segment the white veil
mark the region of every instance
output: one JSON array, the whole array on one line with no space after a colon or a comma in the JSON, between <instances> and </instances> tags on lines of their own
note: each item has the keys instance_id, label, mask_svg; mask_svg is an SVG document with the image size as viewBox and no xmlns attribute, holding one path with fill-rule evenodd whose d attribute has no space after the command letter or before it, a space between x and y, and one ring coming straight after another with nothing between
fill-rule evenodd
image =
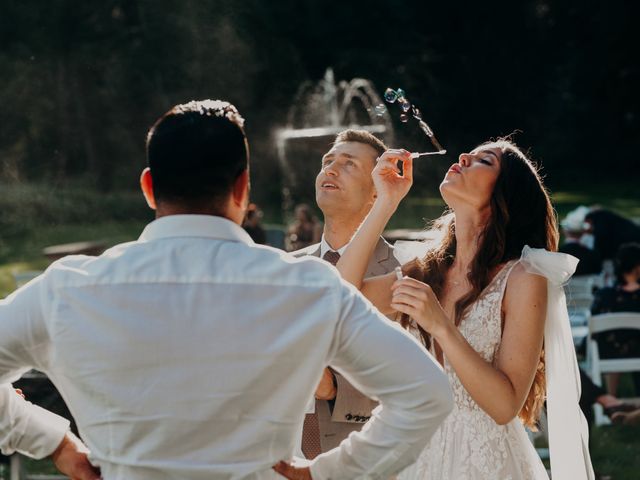
<instances>
[{"instance_id":1,"label":"white veil","mask_svg":"<svg viewBox=\"0 0 640 480\"><path fill-rule=\"evenodd\" d=\"M570 278L579 262L577 258L561 253L553 253L543 249L535 249L524 246L520 261L527 271L548 278L548 299L544 338L547 396L547 410L549 445L552 477L557 480L593 480L595 477L588 448L588 425L579 407L581 391L580 376L571 331L563 286ZM416 258L423 258L430 246L429 242L409 241L398 241L394 246L394 254L400 263L404 264Z\"/></svg>"}]
</instances>

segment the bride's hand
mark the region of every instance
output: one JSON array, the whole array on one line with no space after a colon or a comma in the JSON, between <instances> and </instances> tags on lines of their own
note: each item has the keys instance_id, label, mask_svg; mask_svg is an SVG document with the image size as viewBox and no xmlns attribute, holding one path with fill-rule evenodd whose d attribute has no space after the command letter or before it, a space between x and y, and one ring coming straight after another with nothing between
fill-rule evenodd
<instances>
[{"instance_id":1,"label":"bride's hand","mask_svg":"<svg viewBox=\"0 0 640 480\"><path fill-rule=\"evenodd\" d=\"M379 201L396 206L406 195L410 189L413 181L413 168L411 155L408 151L400 149L389 149L378 160L376 166L372 172L372 176L377 195ZM400 175L398 165L402 161L403 169L403 174Z\"/></svg>"},{"instance_id":2,"label":"bride's hand","mask_svg":"<svg viewBox=\"0 0 640 480\"><path fill-rule=\"evenodd\" d=\"M392 294L391 307L397 311L409 315L426 331L437 338L452 324L447 315L444 311L430 286L413 278L405 277L401 280L397 280L392 286Z\"/></svg>"}]
</instances>

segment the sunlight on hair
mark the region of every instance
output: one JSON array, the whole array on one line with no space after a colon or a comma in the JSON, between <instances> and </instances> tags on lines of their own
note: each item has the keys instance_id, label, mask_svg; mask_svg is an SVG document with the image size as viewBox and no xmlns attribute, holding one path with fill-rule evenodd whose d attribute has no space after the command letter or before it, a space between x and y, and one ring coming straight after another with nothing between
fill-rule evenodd
<instances>
[{"instance_id":1,"label":"sunlight on hair","mask_svg":"<svg viewBox=\"0 0 640 480\"><path fill-rule=\"evenodd\" d=\"M225 117L242 128L244 125L244 119L240 114L235 106L226 101L206 99L198 101L194 100L184 104L178 105L172 110L176 113L198 112L204 115L208 116Z\"/></svg>"}]
</instances>

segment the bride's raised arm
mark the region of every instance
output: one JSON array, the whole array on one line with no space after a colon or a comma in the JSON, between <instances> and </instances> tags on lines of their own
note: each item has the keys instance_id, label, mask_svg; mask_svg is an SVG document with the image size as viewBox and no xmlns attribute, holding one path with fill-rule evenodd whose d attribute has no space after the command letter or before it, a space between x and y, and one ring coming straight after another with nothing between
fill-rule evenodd
<instances>
[{"instance_id":1,"label":"bride's raised arm","mask_svg":"<svg viewBox=\"0 0 640 480\"><path fill-rule=\"evenodd\" d=\"M411 187L413 180L413 168L411 154L405 150L391 150L385 152L378 160L377 164L372 173L372 177L376 190L376 199L369 214L356 233L338 262L336 266L344 279L355 286L379 309L384 313L388 313L394 310L390 307L391 299L391 286L396 278L394 273L371 278L363 280L369 260L382 233L390 218L396 210L399 203L406 195ZM402 176L398 166L402 162Z\"/></svg>"}]
</instances>

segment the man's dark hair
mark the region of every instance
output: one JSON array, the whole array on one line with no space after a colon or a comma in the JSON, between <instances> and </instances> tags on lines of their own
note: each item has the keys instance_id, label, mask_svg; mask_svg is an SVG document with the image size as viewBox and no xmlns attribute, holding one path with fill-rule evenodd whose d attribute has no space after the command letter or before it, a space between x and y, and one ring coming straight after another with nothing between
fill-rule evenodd
<instances>
[{"instance_id":1,"label":"man's dark hair","mask_svg":"<svg viewBox=\"0 0 640 480\"><path fill-rule=\"evenodd\" d=\"M227 102L216 100L202 100L176 106L159 118L148 133L146 145L147 160L153 182L154 196L157 202L174 203L185 207L218 211L230 193L234 182L248 167L248 147L243 127L244 121L234 106Z\"/></svg>"},{"instance_id":2,"label":"man's dark hair","mask_svg":"<svg viewBox=\"0 0 640 480\"><path fill-rule=\"evenodd\" d=\"M356 142L365 144L371 146L377 153L379 157L389 148L379 139L369 132L365 130L347 129L337 134L335 139L333 145L344 142Z\"/></svg>"},{"instance_id":3,"label":"man's dark hair","mask_svg":"<svg viewBox=\"0 0 640 480\"><path fill-rule=\"evenodd\" d=\"M630 242L620 246L615 259L615 272L619 283L624 285L626 281L624 275L631 272L640 265L640 243Z\"/></svg>"}]
</instances>

